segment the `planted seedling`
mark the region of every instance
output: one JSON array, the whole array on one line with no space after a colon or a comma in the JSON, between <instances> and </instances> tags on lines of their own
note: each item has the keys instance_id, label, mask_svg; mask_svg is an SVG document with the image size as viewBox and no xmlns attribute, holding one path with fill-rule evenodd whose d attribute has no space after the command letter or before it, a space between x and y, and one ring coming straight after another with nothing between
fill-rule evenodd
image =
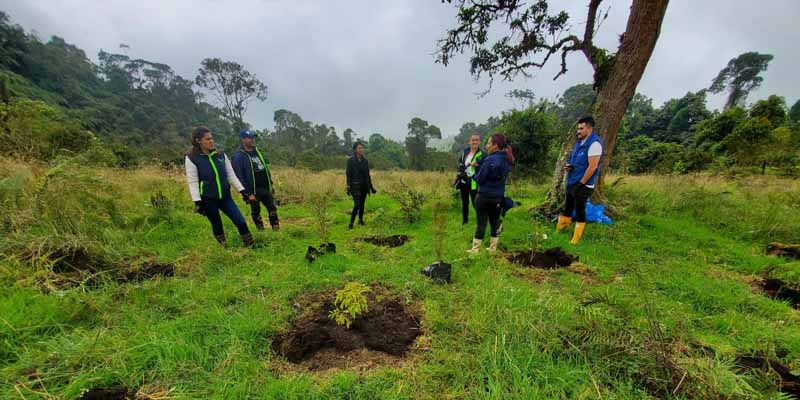
<instances>
[{"instance_id":1,"label":"planted seedling","mask_svg":"<svg viewBox=\"0 0 800 400\"><path fill-rule=\"evenodd\" d=\"M322 242L318 249L310 245L307 250L306 258L309 262L313 262L317 257L326 253L336 253L336 247L334 243L329 242L330 228L332 222L329 212L329 206L333 197L333 192L328 188L318 192L312 193L309 198L314 219L314 222Z\"/></svg>"},{"instance_id":2,"label":"planted seedling","mask_svg":"<svg viewBox=\"0 0 800 400\"><path fill-rule=\"evenodd\" d=\"M394 190L388 192L389 196L400 204L401 211L407 223L414 223L420 220L422 208L425 202L426 198L424 193L414 190L410 187L401 179L400 179L398 187Z\"/></svg>"},{"instance_id":3,"label":"planted seedling","mask_svg":"<svg viewBox=\"0 0 800 400\"><path fill-rule=\"evenodd\" d=\"M334 307L329 314L329 318L334 321L339 325L349 329L354 320L360 315L364 314L368 311L367 298L364 294L373 291L369 287L358 282L349 282L340 290L336 291L336 297L334 301Z\"/></svg>"},{"instance_id":4,"label":"planted seedling","mask_svg":"<svg viewBox=\"0 0 800 400\"><path fill-rule=\"evenodd\" d=\"M437 261L432 264L425 267L422 271L423 274L431 278L438 284L450 283L451 279L451 264L443 262L443 247L447 221L446 218L446 205L442 202L435 202L432 207L432 214L433 214L431 227L433 248Z\"/></svg>"}]
</instances>

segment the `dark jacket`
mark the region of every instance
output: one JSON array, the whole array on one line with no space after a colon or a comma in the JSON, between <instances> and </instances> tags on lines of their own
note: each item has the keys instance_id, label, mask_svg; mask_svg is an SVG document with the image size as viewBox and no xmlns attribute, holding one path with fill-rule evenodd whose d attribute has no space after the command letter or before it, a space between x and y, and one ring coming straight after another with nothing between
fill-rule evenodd
<instances>
[{"instance_id":1,"label":"dark jacket","mask_svg":"<svg viewBox=\"0 0 800 400\"><path fill-rule=\"evenodd\" d=\"M209 154L186 154L190 161L196 166L198 175L201 199L221 199L230 195L230 186L227 175L225 161L225 155L223 151L219 150L214 150Z\"/></svg>"},{"instance_id":2,"label":"dark jacket","mask_svg":"<svg viewBox=\"0 0 800 400\"><path fill-rule=\"evenodd\" d=\"M589 162L587 153L591 145L596 142L603 144L599 136L592 132L582 144L580 140L577 140L570 157L569 162L573 167L567 176L567 186L573 186L581 180L589 166ZM602 154L601 156L600 162L594 173L586 184L590 185L594 184L600 171L600 166L602 162Z\"/></svg>"},{"instance_id":3,"label":"dark jacket","mask_svg":"<svg viewBox=\"0 0 800 400\"><path fill-rule=\"evenodd\" d=\"M464 167L464 162L466 158L470 151L470 147L468 145L462 152L459 158L458 169L460 173L463 169L464 173L461 178L460 183L465 184L469 184L471 190L477 190L477 184L473 178L469 175L475 176L474 175L477 170L477 167ZM485 155L481 149L479 148L473 157L472 161L477 163L481 162Z\"/></svg>"},{"instance_id":4,"label":"dark jacket","mask_svg":"<svg viewBox=\"0 0 800 400\"><path fill-rule=\"evenodd\" d=\"M357 155L353 155L348 159L346 172L347 180L347 185L350 191L367 192L373 188L369 168L368 160L363 156L359 162Z\"/></svg>"},{"instance_id":5,"label":"dark jacket","mask_svg":"<svg viewBox=\"0 0 800 400\"><path fill-rule=\"evenodd\" d=\"M478 170L474 177L478 185L478 193L486 197L491 197L500 198L504 197L505 186L507 177L510 170L510 166L506 158L506 152L502 150L493 153L484 158L480 165Z\"/></svg>"},{"instance_id":6,"label":"dark jacket","mask_svg":"<svg viewBox=\"0 0 800 400\"><path fill-rule=\"evenodd\" d=\"M251 156L257 156L261 161L267 175L267 187L259 189L264 189L268 192L272 190L272 179L268 164L259 150L255 146L252 153L247 152L241 144L233 154L231 159L231 163L237 177L242 184L249 193L256 193L256 186L255 171Z\"/></svg>"}]
</instances>

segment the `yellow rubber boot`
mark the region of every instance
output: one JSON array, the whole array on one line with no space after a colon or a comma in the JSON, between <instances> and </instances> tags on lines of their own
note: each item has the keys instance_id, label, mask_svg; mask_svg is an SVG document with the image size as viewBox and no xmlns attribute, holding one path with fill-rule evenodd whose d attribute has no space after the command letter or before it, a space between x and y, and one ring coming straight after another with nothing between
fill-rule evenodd
<instances>
[{"instance_id":1,"label":"yellow rubber boot","mask_svg":"<svg viewBox=\"0 0 800 400\"><path fill-rule=\"evenodd\" d=\"M557 232L565 229L570 225L572 220L571 217L563 216L564 215L559 215L557 225Z\"/></svg>"},{"instance_id":2,"label":"yellow rubber boot","mask_svg":"<svg viewBox=\"0 0 800 400\"><path fill-rule=\"evenodd\" d=\"M569 242L573 245L577 245L579 242L582 236L586 223L584 222L577 222L574 231L573 237L571 241Z\"/></svg>"}]
</instances>

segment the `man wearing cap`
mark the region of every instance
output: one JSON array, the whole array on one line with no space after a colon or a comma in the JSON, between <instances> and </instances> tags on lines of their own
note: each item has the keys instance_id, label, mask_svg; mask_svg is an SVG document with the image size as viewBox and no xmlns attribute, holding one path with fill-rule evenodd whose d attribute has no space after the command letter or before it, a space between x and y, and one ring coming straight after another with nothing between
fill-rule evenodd
<instances>
[{"instance_id":1,"label":"man wearing cap","mask_svg":"<svg viewBox=\"0 0 800 400\"><path fill-rule=\"evenodd\" d=\"M262 154L255 146L256 133L244 129L239 131L240 145L232 156L233 169L237 177L246 189L246 193L252 193L244 200L251 205L252 218L258 230L264 230L264 225L260 215L260 203L264 204L268 211L268 216L271 227L275 231L279 230L279 223L276 204L274 198L274 188L268 164Z\"/></svg>"}]
</instances>

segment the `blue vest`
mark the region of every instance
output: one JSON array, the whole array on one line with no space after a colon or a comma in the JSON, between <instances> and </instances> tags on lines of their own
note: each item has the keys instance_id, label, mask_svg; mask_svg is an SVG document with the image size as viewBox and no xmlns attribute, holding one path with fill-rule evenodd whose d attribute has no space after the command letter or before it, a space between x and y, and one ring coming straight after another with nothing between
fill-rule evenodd
<instances>
[{"instance_id":1,"label":"blue vest","mask_svg":"<svg viewBox=\"0 0 800 400\"><path fill-rule=\"evenodd\" d=\"M574 167L567 177L567 187L571 186L579 182L583 177L589 165L589 158L587 153L591 145L596 142L601 144L601 147L603 144L599 136L592 132L582 144L580 140L577 140L569 159L569 163ZM600 171L602 163L602 153L598 166L594 173L586 184L591 185L595 184L595 183Z\"/></svg>"},{"instance_id":2,"label":"blue vest","mask_svg":"<svg viewBox=\"0 0 800 400\"><path fill-rule=\"evenodd\" d=\"M224 151L219 150L214 150L208 155L202 154L188 155L189 158L197 168L198 173L200 194L202 199L221 199L230 195L230 186L226 171Z\"/></svg>"}]
</instances>

